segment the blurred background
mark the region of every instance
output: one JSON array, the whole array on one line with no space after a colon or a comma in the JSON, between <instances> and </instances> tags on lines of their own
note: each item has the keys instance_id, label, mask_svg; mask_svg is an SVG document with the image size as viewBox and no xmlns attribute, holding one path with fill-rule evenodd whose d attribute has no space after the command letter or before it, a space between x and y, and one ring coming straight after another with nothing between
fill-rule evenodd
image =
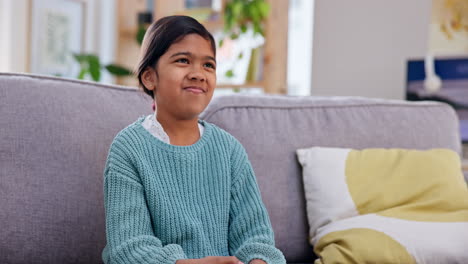
<instances>
[{"instance_id":1,"label":"blurred background","mask_svg":"<svg viewBox=\"0 0 468 264\"><path fill-rule=\"evenodd\" d=\"M435 72L443 70L440 61L457 61L455 68L448 70L458 72L458 80L468 79L468 0L357 0L353 1L335 0L0 0L0 72L23 72L59 76L135 87L137 83L132 73L138 58L141 39L148 25L153 21L167 15L189 15L196 18L208 28L215 37L218 45L218 88L215 94L242 93L271 93L276 94L333 96L340 95L403 99L407 98L410 84L421 84L427 76L427 63L435 63ZM458 86L468 90L467 82L457 82ZM414 68L409 67L411 62L416 63ZM414 75L414 70L423 74Z\"/></svg>"}]
</instances>

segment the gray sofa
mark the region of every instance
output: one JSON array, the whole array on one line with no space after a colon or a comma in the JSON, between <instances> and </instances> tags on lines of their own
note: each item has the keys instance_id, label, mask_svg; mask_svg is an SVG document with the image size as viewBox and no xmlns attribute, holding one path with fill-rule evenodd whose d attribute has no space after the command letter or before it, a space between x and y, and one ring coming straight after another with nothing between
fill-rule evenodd
<instances>
[{"instance_id":1,"label":"gray sofa","mask_svg":"<svg viewBox=\"0 0 468 264\"><path fill-rule=\"evenodd\" d=\"M150 100L144 94L133 89L58 78L2 73L0 80L0 263L101 263L100 255L105 243L105 235L102 184L102 174L109 146L116 133L140 116L151 112ZM307 243L308 227L306 216L301 170L295 155L295 149L313 146L328 146L357 148L376 147L395 147L424 149L439 147L461 151L457 117L453 109L444 104L425 102L415 103L359 98L332 98L269 96L238 96L216 97L201 117L227 130L243 143L248 153L258 179L263 199L269 212L275 233L277 246L282 250L290 263L312 263L314 259L312 247Z\"/></svg>"}]
</instances>

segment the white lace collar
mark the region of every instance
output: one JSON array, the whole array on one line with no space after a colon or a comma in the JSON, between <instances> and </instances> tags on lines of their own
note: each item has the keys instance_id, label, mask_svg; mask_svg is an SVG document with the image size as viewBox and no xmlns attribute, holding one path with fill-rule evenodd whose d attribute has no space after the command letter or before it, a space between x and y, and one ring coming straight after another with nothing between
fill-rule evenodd
<instances>
[{"instance_id":1,"label":"white lace collar","mask_svg":"<svg viewBox=\"0 0 468 264\"><path fill-rule=\"evenodd\" d=\"M155 113L147 116L143 122L142 125L144 128L154 136L160 140L168 144L170 144L170 139L166 132L164 130L161 124L157 121L156 116L156 110ZM202 136L204 131L204 127L202 124L198 123L199 130L200 134L200 138Z\"/></svg>"}]
</instances>

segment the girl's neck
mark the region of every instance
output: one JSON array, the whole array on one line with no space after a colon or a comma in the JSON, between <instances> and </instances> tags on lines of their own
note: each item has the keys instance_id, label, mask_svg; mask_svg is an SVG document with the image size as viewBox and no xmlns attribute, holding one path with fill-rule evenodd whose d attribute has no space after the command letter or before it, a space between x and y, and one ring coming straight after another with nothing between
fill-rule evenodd
<instances>
[{"instance_id":1,"label":"girl's neck","mask_svg":"<svg viewBox=\"0 0 468 264\"><path fill-rule=\"evenodd\" d=\"M191 145L197 142L200 138L200 132L198 126L198 118L191 119L187 120L183 120L175 118L171 116L162 114L158 112L156 114L156 118L163 128L169 137L171 145L184 146Z\"/></svg>"}]
</instances>

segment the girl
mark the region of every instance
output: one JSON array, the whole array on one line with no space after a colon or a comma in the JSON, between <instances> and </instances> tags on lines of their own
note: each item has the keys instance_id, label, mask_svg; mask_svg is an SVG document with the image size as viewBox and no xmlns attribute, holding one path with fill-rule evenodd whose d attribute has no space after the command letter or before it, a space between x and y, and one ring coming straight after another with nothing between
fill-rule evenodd
<instances>
[{"instance_id":1,"label":"girl","mask_svg":"<svg viewBox=\"0 0 468 264\"><path fill-rule=\"evenodd\" d=\"M104 174L104 185L107 244L103 252L104 263L230 264L247 263L283 264L285 260L281 252L274 247L274 238L267 212L262 202L253 171L243 147L234 137L214 125L198 119L198 115L203 111L211 100L216 83L215 43L211 34L193 18L182 16L173 16L160 19L149 27L143 42L141 58L137 72L140 85L146 93L153 98L157 108L154 115L142 117L119 133L111 145Z\"/></svg>"}]
</instances>

